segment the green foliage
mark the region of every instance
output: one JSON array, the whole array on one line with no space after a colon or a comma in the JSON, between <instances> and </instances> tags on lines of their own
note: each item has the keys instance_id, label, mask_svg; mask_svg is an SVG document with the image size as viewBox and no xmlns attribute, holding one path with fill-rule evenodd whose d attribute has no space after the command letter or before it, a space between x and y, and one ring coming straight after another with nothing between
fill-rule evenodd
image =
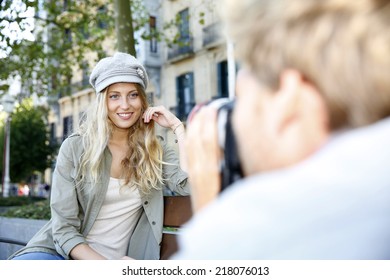
<instances>
[{"instance_id":1,"label":"green foliage","mask_svg":"<svg viewBox=\"0 0 390 280\"><path fill-rule=\"evenodd\" d=\"M50 137L47 128L47 109L42 107L34 107L30 99L24 99L22 103L18 106L12 115L10 141L10 177L13 182L28 181L29 177L36 171L43 172L46 168L50 167L57 148L49 143ZM4 147L4 129L0 129L0 147ZM3 158L4 149L0 149L0 156ZM0 161L1 173L3 169L3 162Z\"/></svg>"},{"instance_id":2,"label":"green foliage","mask_svg":"<svg viewBox=\"0 0 390 280\"><path fill-rule=\"evenodd\" d=\"M0 197L0 206L19 206L28 205L36 202L39 201L47 200L47 198L42 197L18 196L11 196L11 197L4 198L6 197Z\"/></svg>"},{"instance_id":3,"label":"green foliage","mask_svg":"<svg viewBox=\"0 0 390 280\"><path fill-rule=\"evenodd\" d=\"M16 23L22 31L28 27L22 23L27 20L24 13L29 6L35 8L34 23L34 41L24 39L14 40L4 34L0 34L0 51L8 55L0 60L0 66L2 70L0 74L0 80L5 80L9 77L19 75L22 81L40 81L37 83L31 82L24 85L28 90L30 94L34 92L41 95L69 93L66 89L69 83L73 70L85 68L85 58L87 53L94 52L100 57L105 56L102 47L102 41L113 31L112 11L106 7L113 1L90 0L86 1L67 1L65 7L63 2L55 1L42 1L22 0L14 1L6 0L1 2L0 12L4 19L1 24L5 26ZM14 6L11 2L17 2Z\"/></svg>"},{"instance_id":4,"label":"green foliage","mask_svg":"<svg viewBox=\"0 0 390 280\"><path fill-rule=\"evenodd\" d=\"M40 201L10 209L1 215L5 217L14 218L36 219L40 219L49 220L51 216L49 200L45 199L47 200Z\"/></svg>"},{"instance_id":5,"label":"green foliage","mask_svg":"<svg viewBox=\"0 0 390 280\"><path fill-rule=\"evenodd\" d=\"M166 232L168 232L175 233L179 231L179 228L177 227L163 227L163 231Z\"/></svg>"}]
</instances>

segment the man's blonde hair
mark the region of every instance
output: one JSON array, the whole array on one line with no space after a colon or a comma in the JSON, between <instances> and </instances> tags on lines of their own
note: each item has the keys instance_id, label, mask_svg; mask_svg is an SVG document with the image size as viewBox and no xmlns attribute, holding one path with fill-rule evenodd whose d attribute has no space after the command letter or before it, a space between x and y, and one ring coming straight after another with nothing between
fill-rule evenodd
<instances>
[{"instance_id":1,"label":"man's blonde hair","mask_svg":"<svg viewBox=\"0 0 390 280\"><path fill-rule=\"evenodd\" d=\"M236 55L259 79L262 83L272 89L277 89L281 72L285 69L295 69L302 73L303 77L315 85L324 97L329 112L331 129L362 126L374 122L390 115L390 1L385 0L232 0L226 0L223 14L226 24L228 34L235 43Z\"/></svg>"}]
</instances>

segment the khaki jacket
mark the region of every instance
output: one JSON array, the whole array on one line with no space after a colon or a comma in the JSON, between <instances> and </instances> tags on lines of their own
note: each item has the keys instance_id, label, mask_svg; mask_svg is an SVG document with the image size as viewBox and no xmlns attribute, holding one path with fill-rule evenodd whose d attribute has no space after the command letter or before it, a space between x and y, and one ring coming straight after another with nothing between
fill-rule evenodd
<instances>
[{"instance_id":1,"label":"khaki jacket","mask_svg":"<svg viewBox=\"0 0 390 280\"><path fill-rule=\"evenodd\" d=\"M51 253L58 253L66 259L70 258L69 253L77 244L86 243L85 238L93 225L102 206L108 187L112 157L108 147L105 150L101 168L102 172L100 181L92 186L88 173L80 185L75 183L81 178L76 178L81 156L83 151L81 137L75 134L67 138L62 144L57 158L56 167L54 171L50 201L51 207L51 219L28 243L25 247L13 254L10 258L24 253L37 251ZM154 190L150 195L142 198L143 212L130 239L127 255L135 259L160 259L160 245L162 237L163 219L163 190L159 191ZM167 181L165 186L178 195L189 195L189 186L186 173L180 169L178 158L174 150L168 147L165 142L161 140L163 151L163 160L173 165L163 165L163 176Z\"/></svg>"}]
</instances>

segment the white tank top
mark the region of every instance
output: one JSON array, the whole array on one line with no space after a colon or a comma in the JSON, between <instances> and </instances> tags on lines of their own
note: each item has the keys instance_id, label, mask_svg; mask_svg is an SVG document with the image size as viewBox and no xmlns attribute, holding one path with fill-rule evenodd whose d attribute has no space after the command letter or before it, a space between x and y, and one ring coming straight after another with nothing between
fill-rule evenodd
<instances>
[{"instance_id":1,"label":"white tank top","mask_svg":"<svg viewBox=\"0 0 390 280\"><path fill-rule=\"evenodd\" d=\"M109 183L107 193L101 209L94 224L86 238L89 246L108 259L119 259L126 255L127 250L130 238L134 230L136 224L142 212L141 210L142 206L141 197L137 187L123 186L120 180L111 177Z\"/></svg>"}]
</instances>

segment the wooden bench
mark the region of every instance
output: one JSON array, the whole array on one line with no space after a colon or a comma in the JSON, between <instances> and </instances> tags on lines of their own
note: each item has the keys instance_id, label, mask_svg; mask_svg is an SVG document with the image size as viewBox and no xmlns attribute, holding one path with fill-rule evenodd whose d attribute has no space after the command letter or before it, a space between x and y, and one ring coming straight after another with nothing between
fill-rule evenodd
<instances>
[{"instance_id":1,"label":"wooden bench","mask_svg":"<svg viewBox=\"0 0 390 280\"><path fill-rule=\"evenodd\" d=\"M192 214L192 210L190 196L164 196L164 211L163 232L160 255L160 260L167 260L171 256L178 250L177 237L180 232L180 227L191 218Z\"/></svg>"}]
</instances>

